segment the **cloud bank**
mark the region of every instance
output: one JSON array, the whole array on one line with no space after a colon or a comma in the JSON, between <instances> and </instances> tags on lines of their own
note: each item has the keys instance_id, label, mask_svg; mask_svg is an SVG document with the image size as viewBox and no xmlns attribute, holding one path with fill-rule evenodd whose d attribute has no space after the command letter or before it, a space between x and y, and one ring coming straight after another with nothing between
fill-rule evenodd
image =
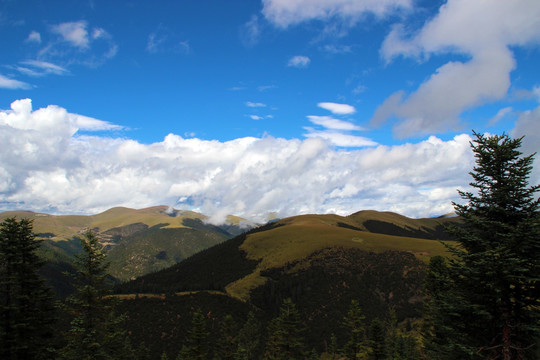
<instances>
[{"instance_id":1,"label":"cloud bank","mask_svg":"<svg viewBox=\"0 0 540 360\"><path fill-rule=\"evenodd\" d=\"M161 204L169 205L182 209L194 209L213 216L215 222L223 221L226 214L235 214L256 221L265 221L271 212L281 217L306 213L336 213L345 215L363 209L389 210L415 217L438 215L452 211L451 200L457 200L456 188L465 186L468 182L468 172L473 164L468 135L460 135L446 142L434 137L418 143L393 146L378 146L351 151L337 150L321 137L302 140L267 137L260 138L248 137L225 142L203 140L195 138L186 139L171 133L160 142L145 145L130 139L84 135L80 131L110 130L119 128L110 123L70 113L64 108L54 105L32 111L30 99L14 101L10 110L0 111L0 139L3 144L0 151L0 208L5 209L23 209L61 213L96 213L114 206L139 208ZM316 119L331 128L341 128L346 124L326 119Z\"/></svg>"}]
</instances>

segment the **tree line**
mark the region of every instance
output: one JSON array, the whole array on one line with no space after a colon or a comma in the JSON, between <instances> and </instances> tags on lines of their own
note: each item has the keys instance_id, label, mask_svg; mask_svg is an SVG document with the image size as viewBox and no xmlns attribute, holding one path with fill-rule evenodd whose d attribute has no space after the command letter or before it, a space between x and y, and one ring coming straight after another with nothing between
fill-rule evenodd
<instances>
[{"instance_id":1,"label":"tree line","mask_svg":"<svg viewBox=\"0 0 540 360\"><path fill-rule=\"evenodd\" d=\"M357 301L352 301L345 318L337 319L346 330L347 339L330 338L323 354L307 348L304 339L305 329L294 303L289 299L284 300L276 317L264 329L252 313L240 328L230 315L222 319L219 339L210 341L205 316L199 309L192 314L192 326L179 354L161 354L162 360L174 355L176 359L423 359L536 359L540 357L540 201L536 195L540 186L528 184L535 156L523 156L519 150L523 138L514 139L506 135L485 136L474 132L475 139L471 145L477 163L471 172L473 192L458 191L464 203L454 203L455 211L463 220L465 226L446 229L458 240L452 244L445 243L450 256L431 258L425 285L425 309L418 333L402 331L391 314L387 319L376 319L367 325ZM7 218L0 225L0 359L154 359L143 342L135 348L124 325L124 315L119 312L118 299L111 295L111 285L108 281L106 256L95 234L88 232L81 239L82 253L75 257L76 272L73 276L75 292L60 304L37 272L44 263L36 253L39 246L33 235L31 220ZM59 321L66 321L66 328L59 336L56 329Z\"/></svg>"}]
</instances>

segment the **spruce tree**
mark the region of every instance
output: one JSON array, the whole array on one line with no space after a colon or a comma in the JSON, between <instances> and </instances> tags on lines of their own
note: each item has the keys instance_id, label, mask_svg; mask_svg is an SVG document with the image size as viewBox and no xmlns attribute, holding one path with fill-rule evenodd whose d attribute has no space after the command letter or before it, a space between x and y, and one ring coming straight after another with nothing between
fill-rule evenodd
<instances>
[{"instance_id":1,"label":"spruce tree","mask_svg":"<svg viewBox=\"0 0 540 360\"><path fill-rule=\"evenodd\" d=\"M350 359L368 359L370 352L369 344L367 340L366 331L364 323L365 317L362 313L361 309L357 300L352 300L351 304L346 316L343 319L342 325L347 331L349 338L343 349L343 355Z\"/></svg>"},{"instance_id":2,"label":"spruce tree","mask_svg":"<svg viewBox=\"0 0 540 360\"><path fill-rule=\"evenodd\" d=\"M513 139L507 135L486 136L475 133L476 140L471 144L476 160L476 165L471 173L474 192L459 191L460 196L467 202L463 204L454 204L456 212L463 220L463 227L451 227L451 232L458 240L458 246L449 246L452 255L447 270L439 265L439 271L431 274L448 280L448 286L436 280L433 287L427 287L428 294L437 300L430 304L436 314L434 327L442 328L442 333L453 348L440 358L481 359L535 359L535 346L540 333L539 321L540 309L540 240L539 201L535 194L540 186L529 186L528 182L533 162L533 155L523 157L519 149L523 138Z\"/></svg>"},{"instance_id":3,"label":"spruce tree","mask_svg":"<svg viewBox=\"0 0 540 360\"><path fill-rule=\"evenodd\" d=\"M43 359L54 358L54 352L51 348L55 318L55 304L51 290L46 286L38 271L44 263L36 253L40 243L35 240L32 230L32 222L26 218L18 221L14 218L7 218L0 225L0 359Z\"/></svg>"},{"instance_id":4,"label":"spruce tree","mask_svg":"<svg viewBox=\"0 0 540 360\"><path fill-rule=\"evenodd\" d=\"M386 359L387 355L387 332L384 323L378 318L374 318L370 325L370 330L369 334L370 336L371 358L375 360L381 360Z\"/></svg>"},{"instance_id":5,"label":"spruce tree","mask_svg":"<svg viewBox=\"0 0 540 360\"><path fill-rule=\"evenodd\" d=\"M238 334L237 339L238 346L236 358L239 359L245 359L243 358L254 359L256 351L259 346L260 342L261 332L261 327L260 323L254 313L251 310L248 314L247 319L243 326L240 330Z\"/></svg>"},{"instance_id":6,"label":"spruce tree","mask_svg":"<svg viewBox=\"0 0 540 360\"><path fill-rule=\"evenodd\" d=\"M88 231L81 240L83 252L75 257L75 267L77 271L74 277L76 292L67 299L67 312L72 316L71 327L66 335L67 344L62 350L61 354L63 359L84 360L133 358L133 353L126 332L123 328L123 317L115 313L116 302L114 298L110 296L112 287L108 279L108 271L109 264L106 260L106 256L94 232Z\"/></svg>"},{"instance_id":7,"label":"spruce tree","mask_svg":"<svg viewBox=\"0 0 540 360\"><path fill-rule=\"evenodd\" d=\"M301 327L300 316L296 306L289 297L283 301L279 314L276 318L272 319L268 327L268 338L266 348L265 359L278 360L292 360L303 359L305 354L303 338L302 334L304 329Z\"/></svg>"},{"instance_id":8,"label":"spruce tree","mask_svg":"<svg viewBox=\"0 0 540 360\"><path fill-rule=\"evenodd\" d=\"M177 359L188 360L206 360L210 352L209 338L209 334L207 327L206 319L200 308L193 313L191 328L188 333L188 337L177 358Z\"/></svg>"},{"instance_id":9,"label":"spruce tree","mask_svg":"<svg viewBox=\"0 0 540 360\"><path fill-rule=\"evenodd\" d=\"M232 316L228 314L223 319L221 323L220 330L220 336L218 339L216 348L214 356L215 359L226 360L234 360L236 351L238 347L237 342L237 326Z\"/></svg>"},{"instance_id":10,"label":"spruce tree","mask_svg":"<svg viewBox=\"0 0 540 360\"><path fill-rule=\"evenodd\" d=\"M332 333L330 338L330 342L328 348L328 354L332 360L336 359L336 358L338 355L338 351L337 338L335 334L333 333Z\"/></svg>"}]
</instances>

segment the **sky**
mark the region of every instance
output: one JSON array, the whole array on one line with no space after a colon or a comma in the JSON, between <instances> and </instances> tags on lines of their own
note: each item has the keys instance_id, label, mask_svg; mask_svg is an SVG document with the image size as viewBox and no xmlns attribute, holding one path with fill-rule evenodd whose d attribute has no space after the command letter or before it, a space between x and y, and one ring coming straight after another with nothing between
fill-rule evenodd
<instances>
[{"instance_id":1,"label":"sky","mask_svg":"<svg viewBox=\"0 0 540 360\"><path fill-rule=\"evenodd\" d=\"M396 212L411 217L430 217L452 212L452 202L461 202L456 189L468 189L474 158L469 145L474 133L525 135L522 150L525 156L540 150L540 2L536 0L276 0L32 1L0 0L0 211L20 209L59 214L94 214L116 206L139 208L160 205L202 212L219 224L229 213L260 223L272 218L310 213L347 215L365 209ZM537 165L530 178L532 184L540 183L540 172Z\"/></svg>"}]
</instances>

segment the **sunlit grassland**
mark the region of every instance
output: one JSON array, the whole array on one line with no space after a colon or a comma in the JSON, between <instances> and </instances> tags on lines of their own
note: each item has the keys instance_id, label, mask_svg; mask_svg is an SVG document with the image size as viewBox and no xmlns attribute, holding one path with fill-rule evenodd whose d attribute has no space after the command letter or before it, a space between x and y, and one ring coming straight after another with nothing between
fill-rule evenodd
<instances>
[{"instance_id":1,"label":"sunlit grassland","mask_svg":"<svg viewBox=\"0 0 540 360\"><path fill-rule=\"evenodd\" d=\"M262 271L274 267L278 267L307 257L316 251L329 247L359 248L366 251L381 252L389 250L410 252L425 262L432 256L446 254L446 248L438 241L380 234L346 228L337 226L336 220L343 222L344 218L331 215L306 215L283 220L284 226L249 235L240 248L247 253L247 258L260 261L255 271L247 276L228 285L226 289L229 294L247 301L251 290L265 283L266 279L260 275ZM352 222L348 225L352 225L356 222Z\"/></svg>"},{"instance_id":2,"label":"sunlit grassland","mask_svg":"<svg viewBox=\"0 0 540 360\"><path fill-rule=\"evenodd\" d=\"M33 220L33 229L36 234L53 234L52 240L68 240L88 229L96 229L100 232L136 223L141 223L151 227L162 224L164 228L185 228L182 221L187 218L204 220L204 215L190 211L182 212L180 216L172 217L166 213L167 206L157 206L143 209L133 209L121 207L116 207L96 215L54 215L24 211L11 211L0 214L0 221L8 217L27 218ZM240 220L233 219L235 222Z\"/></svg>"}]
</instances>

